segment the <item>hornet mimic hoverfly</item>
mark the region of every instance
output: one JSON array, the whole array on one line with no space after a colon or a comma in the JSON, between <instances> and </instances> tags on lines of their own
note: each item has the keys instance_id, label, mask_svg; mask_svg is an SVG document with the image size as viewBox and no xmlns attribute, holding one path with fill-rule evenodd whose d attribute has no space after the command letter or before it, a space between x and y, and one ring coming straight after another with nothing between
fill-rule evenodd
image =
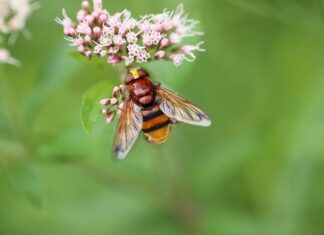
<instances>
[{"instance_id":1,"label":"hornet mimic hoverfly","mask_svg":"<svg viewBox=\"0 0 324 235\"><path fill-rule=\"evenodd\" d=\"M209 126L211 123L210 119L204 111L178 95L158 85L153 83L148 72L143 69L132 69L126 76L124 82L127 88L127 94L124 107L121 113L120 119L117 127L113 147L113 152L117 159L124 159L132 147L141 131L143 131L148 141L157 144L162 144L166 142L170 132L171 124L178 122L186 123L199 126Z\"/></svg>"}]
</instances>

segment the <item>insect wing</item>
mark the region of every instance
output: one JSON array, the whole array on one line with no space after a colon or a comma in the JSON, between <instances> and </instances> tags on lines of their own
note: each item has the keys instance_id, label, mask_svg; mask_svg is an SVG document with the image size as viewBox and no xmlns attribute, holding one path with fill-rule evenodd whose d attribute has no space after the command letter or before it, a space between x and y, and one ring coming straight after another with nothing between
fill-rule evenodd
<instances>
[{"instance_id":1,"label":"insect wing","mask_svg":"<svg viewBox=\"0 0 324 235\"><path fill-rule=\"evenodd\" d=\"M161 87L157 87L157 93L160 99L161 99L160 108L166 115L178 121L194 125L201 126L210 126L211 124L210 119L204 111L199 108L175 93Z\"/></svg>"},{"instance_id":2,"label":"insect wing","mask_svg":"<svg viewBox=\"0 0 324 235\"><path fill-rule=\"evenodd\" d=\"M138 106L133 103L130 98L128 98L123 109L116 131L113 146L113 152L116 158L120 160L124 159L134 144L142 128L143 119Z\"/></svg>"}]
</instances>

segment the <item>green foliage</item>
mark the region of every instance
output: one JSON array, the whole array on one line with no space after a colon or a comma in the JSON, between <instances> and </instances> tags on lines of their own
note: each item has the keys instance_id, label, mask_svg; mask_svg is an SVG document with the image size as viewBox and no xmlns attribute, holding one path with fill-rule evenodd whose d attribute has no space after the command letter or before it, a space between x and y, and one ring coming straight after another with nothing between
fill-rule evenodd
<instances>
[{"instance_id":1,"label":"green foliage","mask_svg":"<svg viewBox=\"0 0 324 235\"><path fill-rule=\"evenodd\" d=\"M32 115L36 115L33 113L38 110L51 95L68 83L68 82L73 76L80 68L81 64L76 62L76 60L72 59L67 56L69 49L65 44L61 44L56 47L46 64L42 69L38 77L36 86L32 89L30 93L27 97L26 104L24 111L28 121L32 121L28 119L30 119Z\"/></svg>"},{"instance_id":2,"label":"green foliage","mask_svg":"<svg viewBox=\"0 0 324 235\"><path fill-rule=\"evenodd\" d=\"M43 203L43 186L42 181L34 166L24 163L20 163L7 169L4 174L8 182L15 192L25 197L29 200L32 205L38 208L42 207Z\"/></svg>"}]
</instances>

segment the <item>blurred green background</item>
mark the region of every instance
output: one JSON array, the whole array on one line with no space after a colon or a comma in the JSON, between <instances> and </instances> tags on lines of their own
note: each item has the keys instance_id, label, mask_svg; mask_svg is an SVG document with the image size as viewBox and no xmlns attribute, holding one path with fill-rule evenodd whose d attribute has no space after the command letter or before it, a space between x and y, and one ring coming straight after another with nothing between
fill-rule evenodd
<instances>
[{"instance_id":1,"label":"blurred green background","mask_svg":"<svg viewBox=\"0 0 324 235\"><path fill-rule=\"evenodd\" d=\"M207 52L199 54L195 63L176 68L170 63L149 65L154 78L205 109L212 118L213 124L210 128L200 128L182 124L174 126L169 142L161 147L148 144L141 136L126 160L121 162L112 161L111 148L115 125L107 126L102 116L98 119L91 134L85 133L80 122L80 107L83 93L93 84L109 79L112 86L117 84L118 76L111 66L99 66L77 60L70 55L73 50L63 38L62 28L54 22L54 18L61 15L61 9L65 7L71 16L79 9L80 1L38 0L42 6L28 21L28 28L34 37L30 40L20 38L11 50L13 55L24 63L20 69L0 64L0 235L40 234L45 235L70 234L86 235L127 234L172 235L185 234L230 235L324 235L324 143L324 0L183 0L189 15L202 21L200 27L206 34L196 41L204 40ZM152 12L159 12L165 8L174 9L179 1L167 0L138 0L106 1L104 6L112 12L128 8L137 16ZM107 98L112 90L106 90Z\"/></svg>"}]
</instances>

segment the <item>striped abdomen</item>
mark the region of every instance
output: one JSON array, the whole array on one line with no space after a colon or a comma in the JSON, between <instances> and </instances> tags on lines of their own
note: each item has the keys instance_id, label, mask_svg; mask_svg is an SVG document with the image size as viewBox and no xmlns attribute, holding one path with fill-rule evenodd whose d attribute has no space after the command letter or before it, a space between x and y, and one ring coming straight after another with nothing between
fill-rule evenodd
<instances>
[{"instance_id":1,"label":"striped abdomen","mask_svg":"<svg viewBox=\"0 0 324 235\"><path fill-rule=\"evenodd\" d=\"M143 118L143 125L142 129L144 133L148 140L149 141L158 144L162 144L166 142L168 138L170 131L170 122L169 117L164 114L161 110L160 110L158 102L153 108L149 109L145 109L141 111Z\"/></svg>"}]
</instances>

